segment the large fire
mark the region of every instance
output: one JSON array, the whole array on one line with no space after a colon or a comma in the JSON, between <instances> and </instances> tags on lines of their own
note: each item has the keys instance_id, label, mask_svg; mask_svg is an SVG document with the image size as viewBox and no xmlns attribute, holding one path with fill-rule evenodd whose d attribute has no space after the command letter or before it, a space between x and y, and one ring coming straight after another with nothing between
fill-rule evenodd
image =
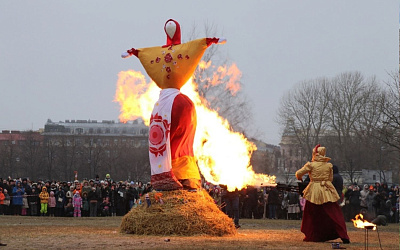
<instances>
[{"instance_id":1,"label":"large fire","mask_svg":"<svg viewBox=\"0 0 400 250\"><path fill-rule=\"evenodd\" d=\"M250 164L250 159L253 151L256 150L256 146L245 138L243 134L232 131L227 120L219 116L217 112L208 108L207 101L199 96L196 83L191 79L182 87L181 92L188 96L192 100L195 105L197 114L197 127L194 145L194 150L198 163L199 169L206 180L214 184L226 184L229 191L246 187L247 185L260 186L275 186L275 176L271 176L262 174L256 174L253 170ZM145 77L142 73L131 70L120 72L116 90L115 101L119 102L121 109L121 113L119 119L123 122L141 117L144 121L146 125L149 125L149 120L154 104L158 99L160 90L154 82L147 83ZM226 89L235 94L240 88L239 80L241 74L235 64L229 67L220 66L207 81L213 85L220 84L225 77ZM210 62L208 63L200 62L200 68L204 69L210 66Z\"/></svg>"},{"instance_id":2,"label":"large fire","mask_svg":"<svg viewBox=\"0 0 400 250\"><path fill-rule=\"evenodd\" d=\"M356 228L369 229L377 230L376 229L376 224L374 224L363 219L363 215L361 214L357 214L359 215L356 215L355 219L352 219L353 223Z\"/></svg>"}]
</instances>

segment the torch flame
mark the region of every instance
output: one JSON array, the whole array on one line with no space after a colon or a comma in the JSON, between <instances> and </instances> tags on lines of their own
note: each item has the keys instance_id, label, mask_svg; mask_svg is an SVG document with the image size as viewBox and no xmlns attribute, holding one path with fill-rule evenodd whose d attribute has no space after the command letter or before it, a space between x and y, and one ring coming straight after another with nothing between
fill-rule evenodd
<instances>
[{"instance_id":1,"label":"torch flame","mask_svg":"<svg viewBox=\"0 0 400 250\"><path fill-rule=\"evenodd\" d=\"M260 174L254 172L250 163L251 154L257 147L246 139L243 134L232 131L227 120L219 116L217 112L208 108L207 101L199 96L197 89L197 85L191 79L181 88L181 92L188 96L193 102L195 106L197 115L197 127L194 142L194 152L198 162L199 169L206 180L214 184L226 184L229 191L234 191L236 188L240 190L248 185L259 186L275 186L275 176ZM144 75L139 72L130 70L120 72L116 90L115 101L120 103L121 109L121 113L119 119L124 122L142 117L146 125L149 126L149 120L154 104L158 98L160 90L154 82L146 83ZM228 77L226 88L234 95L240 88L239 79L241 74L235 64L228 68L224 66L219 67L216 73L214 73L210 84L221 84L221 78ZM210 63L200 62L200 69L210 67Z\"/></svg>"},{"instance_id":2,"label":"torch flame","mask_svg":"<svg viewBox=\"0 0 400 250\"><path fill-rule=\"evenodd\" d=\"M353 223L356 228L360 228L365 229L363 228L370 229L376 230L376 224L374 224L363 219L363 215L361 214L359 214L355 216L355 219L352 219Z\"/></svg>"}]
</instances>

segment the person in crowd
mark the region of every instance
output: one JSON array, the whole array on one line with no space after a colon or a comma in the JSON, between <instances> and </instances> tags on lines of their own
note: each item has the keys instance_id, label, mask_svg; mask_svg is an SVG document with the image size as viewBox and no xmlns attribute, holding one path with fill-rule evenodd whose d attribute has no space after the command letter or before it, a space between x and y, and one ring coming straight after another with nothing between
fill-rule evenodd
<instances>
[{"instance_id":1,"label":"person in crowd","mask_svg":"<svg viewBox=\"0 0 400 250\"><path fill-rule=\"evenodd\" d=\"M129 209L130 209L136 204L135 202L139 197L138 191L137 190L135 186L136 184L132 181L131 180L127 193L127 199L129 203Z\"/></svg>"},{"instance_id":2,"label":"person in crowd","mask_svg":"<svg viewBox=\"0 0 400 250\"><path fill-rule=\"evenodd\" d=\"M21 185L24 189L24 190L27 194L28 196L31 192L31 187L28 183L28 179L27 178L23 178L22 181Z\"/></svg>"},{"instance_id":3,"label":"person in crowd","mask_svg":"<svg viewBox=\"0 0 400 250\"><path fill-rule=\"evenodd\" d=\"M71 190L72 183L68 181L68 183L67 181L65 185L63 185L63 186L65 194L67 194L67 192Z\"/></svg>"},{"instance_id":4,"label":"person in crowd","mask_svg":"<svg viewBox=\"0 0 400 250\"><path fill-rule=\"evenodd\" d=\"M299 203L299 192L289 191L287 196L288 210L288 219L292 220L296 220L299 219L300 208Z\"/></svg>"},{"instance_id":5,"label":"person in crowd","mask_svg":"<svg viewBox=\"0 0 400 250\"><path fill-rule=\"evenodd\" d=\"M100 178L98 174L97 173L95 177L94 184L95 184L99 185L100 183L100 179L98 178Z\"/></svg>"},{"instance_id":6,"label":"person in crowd","mask_svg":"<svg viewBox=\"0 0 400 250\"><path fill-rule=\"evenodd\" d=\"M127 208L127 190L125 182L124 184L123 182L119 188L118 187L119 201L119 210L117 215L122 216L126 214Z\"/></svg>"},{"instance_id":7,"label":"person in crowd","mask_svg":"<svg viewBox=\"0 0 400 250\"><path fill-rule=\"evenodd\" d=\"M89 217L90 209L89 201L88 197L88 193L85 191L83 191L82 194L82 216L85 217Z\"/></svg>"},{"instance_id":8,"label":"person in crowd","mask_svg":"<svg viewBox=\"0 0 400 250\"><path fill-rule=\"evenodd\" d=\"M376 181L375 184L374 189L376 193L381 193L383 190L381 185L379 181Z\"/></svg>"},{"instance_id":9,"label":"person in crowd","mask_svg":"<svg viewBox=\"0 0 400 250\"><path fill-rule=\"evenodd\" d=\"M376 195L378 194L376 194L373 186L371 185L369 188L368 193L365 199L365 201L367 208L367 213L365 217L366 220L371 221L376 217Z\"/></svg>"},{"instance_id":10,"label":"person in crowd","mask_svg":"<svg viewBox=\"0 0 400 250\"><path fill-rule=\"evenodd\" d=\"M56 203L56 199L54 191L50 191L48 202L48 207L49 215L50 217L54 217L55 215Z\"/></svg>"},{"instance_id":11,"label":"person in crowd","mask_svg":"<svg viewBox=\"0 0 400 250\"><path fill-rule=\"evenodd\" d=\"M60 217L64 216L64 209L66 198L65 192L63 187L60 185L58 188L57 192L55 194L56 200L55 215L56 217Z\"/></svg>"},{"instance_id":12,"label":"person in crowd","mask_svg":"<svg viewBox=\"0 0 400 250\"><path fill-rule=\"evenodd\" d=\"M136 188L138 192L139 198L142 197L144 190L144 186L142 182L140 181L139 181L137 186Z\"/></svg>"},{"instance_id":13,"label":"person in crowd","mask_svg":"<svg viewBox=\"0 0 400 250\"><path fill-rule=\"evenodd\" d=\"M0 215L4 215L4 204L5 196L3 192L3 188L1 186L0 188Z\"/></svg>"},{"instance_id":14,"label":"person in crowd","mask_svg":"<svg viewBox=\"0 0 400 250\"><path fill-rule=\"evenodd\" d=\"M378 208L377 212L378 216L381 215L385 216L386 217L386 221L389 222L391 217L391 214L390 214L392 206L391 202L392 201L388 199L388 196L386 192L384 191L380 192L382 193L377 194L376 199L377 204L378 202Z\"/></svg>"},{"instance_id":15,"label":"person in crowd","mask_svg":"<svg viewBox=\"0 0 400 250\"><path fill-rule=\"evenodd\" d=\"M110 206L109 197L105 197L103 201L100 206L100 208L102 216L110 216Z\"/></svg>"},{"instance_id":16,"label":"person in crowd","mask_svg":"<svg viewBox=\"0 0 400 250\"><path fill-rule=\"evenodd\" d=\"M393 190L391 190L388 195L388 200L390 201L391 205L390 215L390 219L389 223L395 223L396 221L395 212L396 214L396 206L397 200L395 194L391 191Z\"/></svg>"},{"instance_id":17,"label":"person in crowd","mask_svg":"<svg viewBox=\"0 0 400 250\"><path fill-rule=\"evenodd\" d=\"M82 191L82 198L83 196L83 192L86 192L87 194L91 191L91 187L88 180L84 180L83 183L83 185L81 189Z\"/></svg>"},{"instance_id":18,"label":"person in crowd","mask_svg":"<svg viewBox=\"0 0 400 250\"><path fill-rule=\"evenodd\" d=\"M77 180L75 180L74 183L74 187L73 194L76 194L74 193L79 192L80 198L82 195L81 183Z\"/></svg>"},{"instance_id":19,"label":"person in crowd","mask_svg":"<svg viewBox=\"0 0 400 250\"><path fill-rule=\"evenodd\" d=\"M247 211L246 217L251 219L252 218L256 219L257 218L259 217L258 212L258 193L256 188L252 186L248 186L247 189L246 195L248 199L247 202L248 202Z\"/></svg>"},{"instance_id":20,"label":"person in crowd","mask_svg":"<svg viewBox=\"0 0 400 250\"><path fill-rule=\"evenodd\" d=\"M88 195L89 205L90 217L96 217L97 215L97 210L98 204L97 206L98 200L99 198L97 193L96 188L97 187L93 186L91 191L90 191Z\"/></svg>"},{"instance_id":21,"label":"person in crowd","mask_svg":"<svg viewBox=\"0 0 400 250\"><path fill-rule=\"evenodd\" d=\"M110 187L111 183L110 185L107 181L103 181L101 184L101 194L102 192L101 196L104 200L105 197L109 197L109 193L111 188Z\"/></svg>"},{"instance_id":22,"label":"person in crowd","mask_svg":"<svg viewBox=\"0 0 400 250\"><path fill-rule=\"evenodd\" d=\"M338 204L341 204L344 199L344 195L342 191L344 186L343 183L343 177L340 175L338 166L337 165L333 165L333 179L332 183L336 190L340 198L338 202Z\"/></svg>"},{"instance_id":23,"label":"person in crowd","mask_svg":"<svg viewBox=\"0 0 400 250\"><path fill-rule=\"evenodd\" d=\"M3 203L3 213L4 215L8 215L12 214L10 212L10 207L11 199L7 189L3 189L4 197L5 197Z\"/></svg>"},{"instance_id":24,"label":"person in crowd","mask_svg":"<svg viewBox=\"0 0 400 250\"><path fill-rule=\"evenodd\" d=\"M64 208L65 210L64 212L65 216L69 217L73 217L74 215L74 208L72 202L72 198L67 198L67 200L66 204Z\"/></svg>"},{"instance_id":25,"label":"person in crowd","mask_svg":"<svg viewBox=\"0 0 400 250\"><path fill-rule=\"evenodd\" d=\"M13 195L12 202L15 216L16 215L21 215L23 203L23 196L25 192L24 188L22 186L20 181L18 181L17 180L16 185L13 189L12 193Z\"/></svg>"},{"instance_id":26,"label":"person in crowd","mask_svg":"<svg viewBox=\"0 0 400 250\"><path fill-rule=\"evenodd\" d=\"M74 186L70 185L72 186L69 186L69 190L66 191L66 197L67 199L71 198L72 200L74 193Z\"/></svg>"},{"instance_id":27,"label":"person in crowd","mask_svg":"<svg viewBox=\"0 0 400 250\"><path fill-rule=\"evenodd\" d=\"M111 185L113 181L111 178L110 174L106 174L106 176L104 180L106 182L108 182L108 185Z\"/></svg>"},{"instance_id":28,"label":"person in crowd","mask_svg":"<svg viewBox=\"0 0 400 250\"><path fill-rule=\"evenodd\" d=\"M101 184L97 184L95 183L94 185L96 189L96 193L98 198L97 207L97 216L102 216L101 213L101 211L100 206L103 201L102 184L100 183ZM104 184L104 181L103 182Z\"/></svg>"},{"instance_id":29,"label":"person in crowd","mask_svg":"<svg viewBox=\"0 0 400 250\"><path fill-rule=\"evenodd\" d=\"M279 200L279 193L276 187L271 187L268 194L268 199L269 217L267 218L272 219L277 219L277 206L282 204L281 203Z\"/></svg>"},{"instance_id":30,"label":"person in crowd","mask_svg":"<svg viewBox=\"0 0 400 250\"><path fill-rule=\"evenodd\" d=\"M52 192L55 194L57 191L57 187L55 183L53 183L55 182L51 183L50 188L48 189L49 195L51 191Z\"/></svg>"},{"instance_id":31,"label":"person in crowd","mask_svg":"<svg viewBox=\"0 0 400 250\"><path fill-rule=\"evenodd\" d=\"M40 212L41 216L43 216L47 215L48 203L49 197L49 193L47 192L47 188L45 185L42 189L42 191L39 195L41 207Z\"/></svg>"},{"instance_id":32,"label":"person in crowd","mask_svg":"<svg viewBox=\"0 0 400 250\"><path fill-rule=\"evenodd\" d=\"M239 191L237 188L233 191L228 191L226 186L222 186L223 190L224 190L223 195L223 200L225 201L226 205L226 212L228 216L234 220L234 223L236 228L240 228L241 227L239 223Z\"/></svg>"},{"instance_id":33,"label":"person in crowd","mask_svg":"<svg viewBox=\"0 0 400 250\"><path fill-rule=\"evenodd\" d=\"M75 216L73 217L81 217L82 197L81 199L80 194L78 190L74 195L72 200L72 204L74 209L73 215Z\"/></svg>"},{"instance_id":34,"label":"person in crowd","mask_svg":"<svg viewBox=\"0 0 400 250\"><path fill-rule=\"evenodd\" d=\"M109 199L110 203L110 212L112 217L116 216L116 213L117 205L119 201L119 195L116 189L116 185L114 182L111 186L110 190L108 194Z\"/></svg>"},{"instance_id":35,"label":"person in crowd","mask_svg":"<svg viewBox=\"0 0 400 250\"><path fill-rule=\"evenodd\" d=\"M37 185L32 185L31 192L29 196L28 197L28 201L30 208L30 215L33 216L37 216L39 215L39 211L40 203L39 194L40 194L36 186Z\"/></svg>"},{"instance_id":36,"label":"person in crowd","mask_svg":"<svg viewBox=\"0 0 400 250\"><path fill-rule=\"evenodd\" d=\"M350 220L348 221L351 221L351 219L355 219L355 216L360 213L361 207L360 208L361 196L359 187L355 182L353 185L353 189L348 191L346 194L347 198L349 201L349 211Z\"/></svg>"},{"instance_id":37,"label":"person in crowd","mask_svg":"<svg viewBox=\"0 0 400 250\"><path fill-rule=\"evenodd\" d=\"M341 210L337 202L340 198L335 188L332 183L333 179L333 166L330 162L329 164L330 158L326 156L326 148L318 145L313 149L311 162L307 162L303 167L296 172L296 178L301 181L303 176L308 172L310 179L310 183L304 190L304 197L306 200L302 221L301 230L305 236L304 241L322 242L332 240L339 238L346 244L350 243L344 218Z\"/></svg>"},{"instance_id":38,"label":"person in crowd","mask_svg":"<svg viewBox=\"0 0 400 250\"><path fill-rule=\"evenodd\" d=\"M366 200L367 197L369 192L369 185L364 183L363 188L360 192L360 205L361 209L365 209L367 210L368 208Z\"/></svg>"},{"instance_id":39,"label":"person in crowd","mask_svg":"<svg viewBox=\"0 0 400 250\"><path fill-rule=\"evenodd\" d=\"M388 194L390 191L390 190L387 183L386 182L382 184L382 191L379 193L384 192L386 193L387 196Z\"/></svg>"},{"instance_id":40,"label":"person in crowd","mask_svg":"<svg viewBox=\"0 0 400 250\"><path fill-rule=\"evenodd\" d=\"M23 203L21 213L21 215L25 216L29 214L28 213L29 205L27 197L27 193L25 192L22 199Z\"/></svg>"}]
</instances>

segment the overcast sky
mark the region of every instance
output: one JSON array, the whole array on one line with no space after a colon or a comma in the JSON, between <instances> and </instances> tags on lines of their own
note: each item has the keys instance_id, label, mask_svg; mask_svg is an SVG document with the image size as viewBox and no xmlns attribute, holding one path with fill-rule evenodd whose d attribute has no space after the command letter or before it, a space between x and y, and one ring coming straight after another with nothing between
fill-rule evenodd
<instances>
[{"instance_id":1,"label":"overcast sky","mask_svg":"<svg viewBox=\"0 0 400 250\"><path fill-rule=\"evenodd\" d=\"M255 124L263 134L261 139L270 144L280 144L281 129L276 120L280 100L284 93L301 81L323 76L331 77L346 71L359 71L366 77L375 75L378 80L388 80L387 72L397 70L399 65L399 4L397 0L337 0L333 1L303 0L193 1L116 1L96 0L74 1L33 1L29 0L13 1L0 0L0 130L26 130L43 128L48 118L57 121L72 119L117 120L119 113L119 104L113 102L118 72L131 69L144 71L137 58L121 59L119 54L132 47L137 48L164 45L166 39L163 27L166 20L173 18L181 24L183 38L188 37L195 24L199 30L207 23L214 25L228 41L220 50L221 54L237 64L243 75L244 91L252 102Z\"/></svg>"}]
</instances>

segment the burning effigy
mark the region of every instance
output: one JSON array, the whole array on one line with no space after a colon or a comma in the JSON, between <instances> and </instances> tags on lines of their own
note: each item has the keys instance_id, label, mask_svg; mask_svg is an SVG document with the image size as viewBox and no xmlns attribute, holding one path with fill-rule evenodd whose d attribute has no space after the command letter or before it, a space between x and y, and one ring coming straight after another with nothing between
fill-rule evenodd
<instances>
[{"instance_id":1,"label":"burning effigy","mask_svg":"<svg viewBox=\"0 0 400 250\"><path fill-rule=\"evenodd\" d=\"M149 153L151 169L151 183L154 189L161 191L165 197L169 196L168 191L181 190L179 195L198 195L203 196L202 192L192 193L184 190L199 190L201 186L200 172L207 181L214 184L223 184L227 186L228 191L244 188L248 185L259 186L275 185L275 177L261 174L256 174L249 163L252 152L256 149L255 145L247 140L242 134L232 131L228 122L215 111L208 108L207 101L199 96L196 84L192 80L192 76L206 49L213 44L223 44L227 40L220 38L201 38L181 44L180 24L171 19L166 22L164 29L167 36L167 45L140 49L131 48L122 54L123 59L134 55L138 58L153 82L147 83L145 77L139 72L132 71L120 72L117 86L116 99L121 105L120 121L125 121L141 117L149 128ZM210 202L209 206L215 205L212 200L203 199L204 203ZM133 209L126 217L138 211ZM123 223L123 232L128 223ZM167 206L167 201L159 206ZM214 213L223 213L216 209ZM177 214L179 209L174 205ZM154 214L160 217L160 212Z\"/></svg>"}]
</instances>

